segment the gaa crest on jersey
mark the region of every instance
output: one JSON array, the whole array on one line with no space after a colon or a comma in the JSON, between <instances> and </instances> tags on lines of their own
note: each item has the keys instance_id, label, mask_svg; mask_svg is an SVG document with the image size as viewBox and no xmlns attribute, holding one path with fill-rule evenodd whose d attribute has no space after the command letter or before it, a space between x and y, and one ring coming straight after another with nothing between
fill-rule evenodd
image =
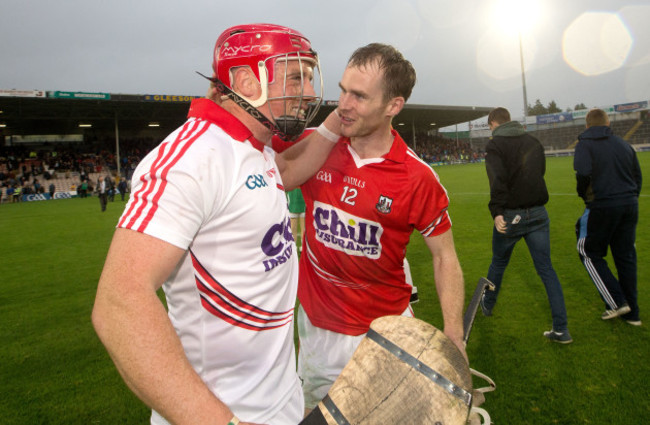
<instances>
[{"instance_id":1,"label":"gaa crest on jersey","mask_svg":"<svg viewBox=\"0 0 650 425\"><path fill-rule=\"evenodd\" d=\"M331 173L324 171L319 171L316 176L316 179L327 183L332 183L332 177Z\"/></svg>"},{"instance_id":2,"label":"gaa crest on jersey","mask_svg":"<svg viewBox=\"0 0 650 425\"><path fill-rule=\"evenodd\" d=\"M376 205L376 208L380 213L387 214L391 212L391 208L393 200L393 199L383 195L380 195L378 202Z\"/></svg>"}]
</instances>

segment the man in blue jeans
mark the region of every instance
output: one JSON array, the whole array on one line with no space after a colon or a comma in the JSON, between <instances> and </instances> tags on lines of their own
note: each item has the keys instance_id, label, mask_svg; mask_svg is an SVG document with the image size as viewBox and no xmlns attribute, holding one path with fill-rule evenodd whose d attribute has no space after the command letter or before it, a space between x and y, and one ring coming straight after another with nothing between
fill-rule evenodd
<instances>
[{"instance_id":1,"label":"man in blue jeans","mask_svg":"<svg viewBox=\"0 0 650 425\"><path fill-rule=\"evenodd\" d=\"M484 315L490 316L497 299L505 270L516 243L523 237L526 242L536 270L544 285L550 305L553 324L551 330L543 333L550 341L566 344L571 343L572 339L568 330L567 317L562 288L550 259L550 242L549 219L545 206L549 198L544 178L545 170L545 157L543 147L539 141L525 131L519 122L511 121L509 112L504 108L496 108L489 113L488 122L493 136L486 146L486 168L490 185L490 197L489 208L494 221L492 244L493 255L487 278L496 286L495 291L487 291L480 302Z\"/></svg>"}]
</instances>

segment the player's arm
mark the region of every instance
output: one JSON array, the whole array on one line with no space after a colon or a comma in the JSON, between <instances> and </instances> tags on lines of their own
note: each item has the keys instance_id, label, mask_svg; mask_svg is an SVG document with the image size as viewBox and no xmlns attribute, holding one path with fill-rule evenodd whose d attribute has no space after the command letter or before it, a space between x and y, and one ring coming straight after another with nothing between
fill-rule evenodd
<instances>
[{"instance_id":1,"label":"player's arm","mask_svg":"<svg viewBox=\"0 0 650 425\"><path fill-rule=\"evenodd\" d=\"M276 155L276 161L281 175L285 190L289 191L297 187L303 183L317 172L325 162L330 152L336 143L340 134L340 119L336 111L332 111L321 126L304 139L297 143L280 154Z\"/></svg>"},{"instance_id":2,"label":"player's arm","mask_svg":"<svg viewBox=\"0 0 650 425\"><path fill-rule=\"evenodd\" d=\"M458 347L467 360L467 356L463 340L463 318L464 296L464 283L462 271L456 254L452 231L451 229L439 235L423 238L433 257L434 278L444 320L444 332Z\"/></svg>"},{"instance_id":3,"label":"player's arm","mask_svg":"<svg viewBox=\"0 0 650 425\"><path fill-rule=\"evenodd\" d=\"M229 408L214 396L193 369L186 357L179 339L156 292L173 271L184 254L184 250L156 238L130 230L118 228L115 232L98 286L92 317L92 321L96 331L126 383L141 400L175 424L225 424L234 416Z\"/></svg>"}]
</instances>

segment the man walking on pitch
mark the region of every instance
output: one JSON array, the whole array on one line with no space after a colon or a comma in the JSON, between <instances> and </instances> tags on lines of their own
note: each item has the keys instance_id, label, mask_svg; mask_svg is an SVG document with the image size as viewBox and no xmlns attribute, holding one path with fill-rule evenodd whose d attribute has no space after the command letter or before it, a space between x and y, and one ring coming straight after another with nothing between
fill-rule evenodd
<instances>
[{"instance_id":1,"label":"man walking on pitch","mask_svg":"<svg viewBox=\"0 0 650 425\"><path fill-rule=\"evenodd\" d=\"M637 259L635 247L636 228L638 220L638 198L641 190L642 178L639 162L634 149L626 142L613 134L607 113L600 109L592 109L586 116L586 130L580 136L575 150L574 167L576 174L578 195L585 201L585 212L576 224L577 246L580 258L606 305L606 309L601 318L606 320L620 316L628 323L637 326L641 325L637 300ZM618 273L618 280L610 270L605 259L609 247Z\"/></svg>"},{"instance_id":2,"label":"man walking on pitch","mask_svg":"<svg viewBox=\"0 0 650 425\"><path fill-rule=\"evenodd\" d=\"M548 201L549 197L544 177L545 171L545 156L543 147L539 141L525 131L519 122L511 120L509 112L504 108L499 107L491 111L488 117L488 123L493 136L486 146L486 169L490 186L490 195L489 208L494 221L492 240L492 258L487 277L495 286L495 290L485 292L481 303L482 311L486 316L490 316L495 305L505 271L516 243L522 238L525 240L536 270L544 285L550 305L553 324L551 330L544 332L544 336L552 341L564 344L572 343L572 339L568 330L567 316L561 284L551 263L550 248L550 222L545 205Z\"/></svg>"},{"instance_id":3,"label":"man walking on pitch","mask_svg":"<svg viewBox=\"0 0 650 425\"><path fill-rule=\"evenodd\" d=\"M108 198L108 189L107 178L106 176L102 177L100 176L97 183L97 188L98 196L100 203L101 212L105 212L107 204Z\"/></svg>"},{"instance_id":4,"label":"man walking on pitch","mask_svg":"<svg viewBox=\"0 0 650 425\"><path fill-rule=\"evenodd\" d=\"M277 156L270 147L273 133L288 139L302 132L307 122L316 114L317 108L310 109L308 103L320 104L322 96L315 93L314 82L319 71L318 58L306 37L292 29L266 23L231 27L219 36L214 52L212 84L207 98L193 100L186 123L171 134L141 161L133 175L131 195L114 236L98 286L92 320L97 332L127 384L152 410L152 424L250 424L295 425L303 416L303 400L295 365L293 318L297 288L297 256L291 231L285 193L307 179L321 166L334 144L328 140L338 133L340 121L334 112L305 141ZM156 294L161 286L166 294L168 313Z\"/></svg>"}]
</instances>

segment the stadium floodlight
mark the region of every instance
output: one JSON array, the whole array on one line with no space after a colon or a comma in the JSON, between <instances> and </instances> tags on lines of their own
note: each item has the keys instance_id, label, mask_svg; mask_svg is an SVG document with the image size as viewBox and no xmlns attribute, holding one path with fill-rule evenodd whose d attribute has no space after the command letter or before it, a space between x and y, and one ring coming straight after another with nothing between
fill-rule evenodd
<instances>
[{"instance_id":1,"label":"stadium floodlight","mask_svg":"<svg viewBox=\"0 0 650 425\"><path fill-rule=\"evenodd\" d=\"M5 128L7 125L3 123L0 123L0 128Z\"/></svg>"},{"instance_id":2,"label":"stadium floodlight","mask_svg":"<svg viewBox=\"0 0 650 425\"><path fill-rule=\"evenodd\" d=\"M527 108L528 110L527 94L526 85L525 72L524 61L522 41L521 32L519 32L519 47L521 67L521 73L523 93L524 111L523 109L524 115L524 127L526 124L528 113Z\"/></svg>"},{"instance_id":3,"label":"stadium floodlight","mask_svg":"<svg viewBox=\"0 0 650 425\"><path fill-rule=\"evenodd\" d=\"M524 108L524 126L528 115L528 107L524 60L523 45L522 41L524 33L529 33L532 29L542 18L542 9L540 0L502 0L495 4L493 17L498 24L506 33L511 32L518 37L522 85Z\"/></svg>"},{"instance_id":4,"label":"stadium floodlight","mask_svg":"<svg viewBox=\"0 0 650 425\"><path fill-rule=\"evenodd\" d=\"M148 127L158 127L161 125L157 122L150 122L148 125Z\"/></svg>"},{"instance_id":5,"label":"stadium floodlight","mask_svg":"<svg viewBox=\"0 0 650 425\"><path fill-rule=\"evenodd\" d=\"M83 128L88 128L92 127L92 124L82 123L81 122L78 126L78 127Z\"/></svg>"}]
</instances>

